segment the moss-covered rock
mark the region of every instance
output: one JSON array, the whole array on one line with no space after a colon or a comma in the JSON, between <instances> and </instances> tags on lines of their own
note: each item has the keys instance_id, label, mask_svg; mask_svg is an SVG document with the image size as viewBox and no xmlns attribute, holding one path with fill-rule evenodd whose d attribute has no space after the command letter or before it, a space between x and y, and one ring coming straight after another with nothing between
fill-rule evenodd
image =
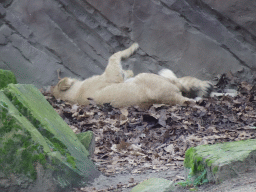
<instances>
[{"instance_id":1,"label":"moss-covered rock","mask_svg":"<svg viewBox=\"0 0 256 192\"><path fill-rule=\"evenodd\" d=\"M21 115L17 109L13 106L5 95L0 91L0 151L0 164L6 166L0 166L0 170L6 175L9 175L11 169L16 173L21 173L27 175L31 180L36 179L36 171L34 167L33 168L33 163L38 161L42 164L45 164L47 153L51 152L43 137L25 117ZM34 141L37 140L37 142Z\"/></svg>"},{"instance_id":2,"label":"moss-covered rock","mask_svg":"<svg viewBox=\"0 0 256 192\"><path fill-rule=\"evenodd\" d=\"M8 84L12 83L15 84L17 83L15 75L10 71L8 70L4 70L0 69L0 89L5 88Z\"/></svg>"},{"instance_id":3,"label":"moss-covered rock","mask_svg":"<svg viewBox=\"0 0 256 192\"><path fill-rule=\"evenodd\" d=\"M89 152L90 156L92 157L94 153L95 147L95 137L93 132L91 131L85 131L87 132L80 133L76 135L80 141Z\"/></svg>"},{"instance_id":4,"label":"moss-covered rock","mask_svg":"<svg viewBox=\"0 0 256 192\"><path fill-rule=\"evenodd\" d=\"M0 92L0 162L2 166L0 166L0 189L16 190L15 187L27 189L29 191L37 187L43 187L34 185L40 183L38 179L52 183L52 187L56 190L70 187L78 186L85 183L99 175L98 171L93 164L88 158L89 153L66 123L61 118L44 98L44 96L32 85L19 85L9 84L7 88ZM13 181L12 177L16 178Z\"/></svg>"},{"instance_id":5,"label":"moss-covered rock","mask_svg":"<svg viewBox=\"0 0 256 192\"><path fill-rule=\"evenodd\" d=\"M168 180L161 178L151 178L149 179L148 179L139 184L132 189L131 192L165 192L172 191L172 189L174 189L173 185L173 181Z\"/></svg>"},{"instance_id":6,"label":"moss-covered rock","mask_svg":"<svg viewBox=\"0 0 256 192\"><path fill-rule=\"evenodd\" d=\"M218 183L230 178L238 176L238 173L242 173L246 171L250 166L256 166L256 140L246 140L240 141L221 143L212 145L204 145L191 148L186 151L185 156L184 166L186 169L186 177L195 180L201 177L198 181L199 184L205 180L212 181Z\"/></svg>"}]
</instances>

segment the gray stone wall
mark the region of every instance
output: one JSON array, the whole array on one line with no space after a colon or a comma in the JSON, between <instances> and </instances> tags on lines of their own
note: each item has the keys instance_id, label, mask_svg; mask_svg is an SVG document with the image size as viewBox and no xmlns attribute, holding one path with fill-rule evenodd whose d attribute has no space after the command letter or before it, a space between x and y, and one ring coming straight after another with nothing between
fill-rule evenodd
<instances>
[{"instance_id":1,"label":"gray stone wall","mask_svg":"<svg viewBox=\"0 0 256 192\"><path fill-rule=\"evenodd\" d=\"M124 68L134 70L136 74L142 72L156 72L162 68L170 68L179 76L190 75L204 79L212 79L217 75L230 71L234 73L239 72L247 78L252 78L251 74L256 71L256 29L256 5L255 1L231 0L121 0L25 0L0 0L0 68L13 70L19 83L32 83L39 87L50 85L57 82L57 69L61 69L62 77L69 76L83 79L93 75L102 73L107 64L108 57L113 53L129 46L132 42L137 41L141 47L137 54L123 63Z\"/></svg>"}]
</instances>

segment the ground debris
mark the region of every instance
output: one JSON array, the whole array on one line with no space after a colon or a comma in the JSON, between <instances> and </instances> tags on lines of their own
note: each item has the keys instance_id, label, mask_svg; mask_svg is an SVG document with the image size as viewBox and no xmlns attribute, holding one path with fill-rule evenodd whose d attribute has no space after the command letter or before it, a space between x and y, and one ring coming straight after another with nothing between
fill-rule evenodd
<instances>
[{"instance_id":1,"label":"ground debris","mask_svg":"<svg viewBox=\"0 0 256 192\"><path fill-rule=\"evenodd\" d=\"M148 109L142 109L138 106L122 108L114 108L108 104L101 106L97 106L91 99L91 104L87 106L72 105L68 103L55 99L50 93L44 92L45 97L75 133L84 132L90 130L94 132L96 142L95 153L93 160L98 167L105 175L114 176L120 173L127 173L138 174L150 169L156 171L171 169L177 169L182 167L181 161L185 159L185 152L188 148L200 145L242 140L256 138L256 86L242 81L238 86L238 95L235 97L225 96L199 100L196 105L187 107L179 106L157 105L153 105ZM135 185L133 182L126 184L120 184L120 189L126 185ZM221 79L226 85L226 77ZM81 188L80 191L86 191L86 188ZM90 188L91 191L97 191L96 189Z\"/></svg>"}]
</instances>

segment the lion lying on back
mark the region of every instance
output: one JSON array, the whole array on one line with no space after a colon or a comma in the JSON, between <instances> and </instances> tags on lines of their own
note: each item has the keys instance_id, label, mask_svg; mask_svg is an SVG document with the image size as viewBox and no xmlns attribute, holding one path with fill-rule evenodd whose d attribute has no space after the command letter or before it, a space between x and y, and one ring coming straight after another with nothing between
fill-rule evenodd
<instances>
[{"instance_id":1,"label":"lion lying on back","mask_svg":"<svg viewBox=\"0 0 256 192\"><path fill-rule=\"evenodd\" d=\"M136 42L127 49L113 54L109 59L108 64L103 74L91 77L82 81L66 77L60 80L56 86L52 87L52 92L55 98L64 100L73 103L77 103L83 105L88 105L89 101L88 98L91 98L98 104L110 103L113 107L121 107L137 105L142 106L148 106L154 104L166 104L173 105L177 104L182 105L187 101L191 101L193 97L202 97L209 96L212 89L211 83L207 81L202 81L192 77L177 78L171 70L165 69L159 72L159 75L148 73L142 73L130 79L126 78L133 76L132 71L123 71L121 64L121 58L127 58L133 54L139 47L139 46Z\"/></svg>"}]
</instances>

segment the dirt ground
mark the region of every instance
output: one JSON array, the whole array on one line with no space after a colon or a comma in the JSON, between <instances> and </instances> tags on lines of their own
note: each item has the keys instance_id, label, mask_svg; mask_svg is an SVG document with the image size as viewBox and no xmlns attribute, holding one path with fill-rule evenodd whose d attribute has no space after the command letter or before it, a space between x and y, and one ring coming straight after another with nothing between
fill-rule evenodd
<instances>
[{"instance_id":1,"label":"dirt ground","mask_svg":"<svg viewBox=\"0 0 256 192\"><path fill-rule=\"evenodd\" d=\"M238 177L228 180L227 180L220 184L206 184L197 188L197 191L210 192L255 192L256 190L256 169L254 169L242 174L241 173ZM177 188L175 192L188 192L192 190L181 188Z\"/></svg>"},{"instance_id":2,"label":"dirt ground","mask_svg":"<svg viewBox=\"0 0 256 192\"><path fill-rule=\"evenodd\" d=\"M95 136L95 150L92 159L98 168L103 174L100 178L96 179L92 186L76 189L76 191L101 192L106 191L129 192L133 186L150 177L156 177L168 179L177 182L184 181L183 161L185 157L185 151L189 148L204 144L211 144L250 139L256 139L256 86L255 82L251 83L243 82L233 76L222 76L215 87L220 91L225 88L227 84L233 84L238 89L238 95L235 97L226 96L203 99L194 104L185 107L181 106L154 105L147 109L142 109L137 106L125 108L114 108L108 104L101 106L96 105L92 99L90 106L85 106L73 105L56 99L49 93L45 92L43 93L49 102L71 128L76 133L87 131L93 131ZM256 173L254 169L244 174L239 175L238 177L218 185L208 184L199 187L194 190L201 191L256 191ZM193 189L176 188L176 191L189 191Z\"/></svg>"},{"instance_id":3,"label":"dirt ground","mask_svg":"<svg viewBox=\"0 0 256 192\"><path fill-rule=\"evenodd\" d=\"M101 176L92 183L92 186L79 189L76 189L77 192L104 192L108 191L123 192L130 192L133 186L149 178L155 177L159 178L163 178L174 181L180 180L184 175L183 169L179 169L177 170L172 170L157 172L147 171L146 173L137 175L127 174L120 174L113 177L109 176ZM227 180L220 184L216 184L210 183L197 187L185 188L177 186L177 188L172 192L189 192L193 190L197 191L208 192L256 192L256 169L254 169L242 174L235 178Z\"/></svg>"}]
</instances>

